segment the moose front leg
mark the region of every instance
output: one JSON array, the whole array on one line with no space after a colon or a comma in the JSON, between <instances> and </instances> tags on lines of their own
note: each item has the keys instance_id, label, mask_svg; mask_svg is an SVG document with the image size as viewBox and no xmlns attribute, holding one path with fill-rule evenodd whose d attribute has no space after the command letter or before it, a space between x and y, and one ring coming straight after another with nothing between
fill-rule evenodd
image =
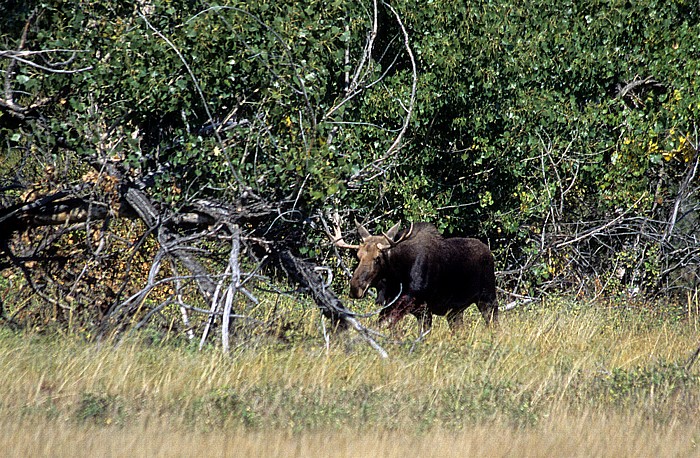
<instances>
[{"instance_id":1,"label":"moose front leg","mask_svg":"<svg viewBox=\"0 0 700 458\"><path fill-rule=\"evenodd\" d=\"M420 312L421 307L416 305L416 298L409 294L404 294L399 297L394 304L382 309L379 315L379 322L382 323L388 321L388 326L392 327L406 315L410 313L419 316L415 314ZM422 307L425 308L427 313L427 308L424 304Z\"/></svg>"},{"instance_id":2,"label":"moose front leg","mask_svg":"<svg viewBox=\"0 0 700 458\"><path fill-rule=\"evenodd\" d=\"M425 303L419 305L415 305L414 308L411 312L417 319L420 328L421 334L425 333L431 329L432 325L432 314Z\"/></svg>"}]
</instances>

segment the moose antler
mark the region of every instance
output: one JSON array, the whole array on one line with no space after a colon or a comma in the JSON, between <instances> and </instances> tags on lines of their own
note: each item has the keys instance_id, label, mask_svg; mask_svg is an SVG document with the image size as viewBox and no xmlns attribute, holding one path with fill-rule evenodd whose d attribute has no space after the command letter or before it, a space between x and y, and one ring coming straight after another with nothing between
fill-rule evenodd
<instances>
[{"instance_id":1,"label":"moose antler","mask_svg":"<svg viewBox=\"0 0 700 458\"><path fill-rule=\"evenodd\" d=\"M327 234L333 244L340 248L353 249L359 249L359 245L354 245L346 243L343 238L342 232L340 227L341 219L337 211L329 216L333 226L333 233L331 233L324 220L323 222L326 234Z\"/></svg>"},{"instance_id":2,"label":"moose antler","mask_svg":"<svg viewBox=\"0 0 700 458\"><path fill-rule=\"evenodd\" d=\"M413 231L414 227L414 223L412 221L408 230L403 232L397 240L393 240L397 233L400 226L400 222L399 222L385 233L383 233L384 237L386 238L389 243L390 247L393 247L410 237Z\"/></svg>"}]
</instances>

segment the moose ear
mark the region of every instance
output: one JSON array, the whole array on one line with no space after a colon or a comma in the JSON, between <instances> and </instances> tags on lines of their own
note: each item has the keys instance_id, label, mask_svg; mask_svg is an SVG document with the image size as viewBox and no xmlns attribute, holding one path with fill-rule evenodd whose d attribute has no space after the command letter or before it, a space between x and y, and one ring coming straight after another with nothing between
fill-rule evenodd
<instances>
[{"instance_id":1,"label":"moose ear","mask_svg":"<svg viewBox=\"0 0 700 458\"><path fill-rule=\"evenodd\" d=\"M388 240L392 241L391 242L395 241L396 236L399 230L401 224L400 220L398 223L393 226L384 234Z\"/></svg>"},{"instance_id":2,"label":"moose ear","mask_svg":"<svg viewBox=\"0 0 700 458\"><path fill-rule=\"evenodd\" d=\"M363 241L366 241L371 235L364 227L362 224L360 224L356 219L355 222L357 229L359 235Z\"/></svg>"}]
</instances>

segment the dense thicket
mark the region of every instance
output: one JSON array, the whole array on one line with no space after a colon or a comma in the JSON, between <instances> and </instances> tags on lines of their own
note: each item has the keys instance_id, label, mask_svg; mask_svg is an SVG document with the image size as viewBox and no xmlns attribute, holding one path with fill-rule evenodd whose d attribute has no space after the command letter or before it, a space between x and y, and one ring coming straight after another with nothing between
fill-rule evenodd
<instances>
[{"instance_id":1,"label":"dense thicket","mask_svg":"<svg viewBox=\"0 0 700 458\"><path fill-rule=\"evenodd\" d=\"M274 270L303 283L315 265L334 262L322 229L330 212L339 211L347 220L376 221L384 229L397 220L434 222L443 232L471 234L488 241L496 254L502 288L519 295L538 296L553 291L584 295L698 295L698 115L700 111L700 14L693 2L549 1L516 2L507 0L419 2L261 1L257 2L166 0L114 2L8 1L0 18L2 201L0 224L8 291L24 283L59 316L84 316L82 323L145 323L173 308L210 307L215 314L230 312L234 292L246 292L245 282ZM37 306L23 305L23 314Z\"/></svg>"},{"instance_id":2,"label":"dense thicket","mask_svg":"<svg viewBox=\"0 0 700 458\"><path fill-rule=\"evenodd\" d=\"M562 279L567 289L605 285L666 293L684 268L697 263L697 141L699 50L697 43L699 13L691 2L539 2L494 2L443 2L430 9L408 4L403 11L413 26L414 48L420 58L421 88L411 150L421 167L409 162L397 187L410 216L434 219L447 229L463 229L489 238L500 255L502 269L515 269L531 279L530 287ZM420 189L427 190L423 197L411 198Z\"/></svg>"}]
</instances>

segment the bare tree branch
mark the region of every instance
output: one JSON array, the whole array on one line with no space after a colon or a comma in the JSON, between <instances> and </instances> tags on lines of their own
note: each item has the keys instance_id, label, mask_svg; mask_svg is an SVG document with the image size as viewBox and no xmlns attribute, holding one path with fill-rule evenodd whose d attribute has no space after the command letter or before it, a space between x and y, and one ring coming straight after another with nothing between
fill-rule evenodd
<instances>
[{"instance_id":1,"label":"bare tree branch","mask_svg":"<svg viewBox=\"0 0 700 458\"><path fill-rule=\"evenodd\" d=\"M231 314L232 304L234 296L240 287L240 269L239 265L240 245L240 231L237 225L233 225L229 228L232 235L231 249L228 268L230 272L230 282L226 292L226 300L224 310L222 328L222 344L224 352L228 354L229 348L229 326Z\"/></svg>"},{"instance_id":2,"label":"bare tree branch","mask_svg":"<svg viewBox=\"0 0 700 458\"><path fill-rule=\"evenodd\" d=\"M345 308L341 302L332 291L324 287L323 282L314 270L313 266L298 259L290 252L286 250L279 253L279 257L282 267L287 271L288 275L301 285L306 288L317 304L325 316L329 317L336 326L350 327L359 333L362 338L384 358L388 358L388 353L370 336L371 332L366 328L354 317L352 313Z\"/></svg>"}]
</instances>

